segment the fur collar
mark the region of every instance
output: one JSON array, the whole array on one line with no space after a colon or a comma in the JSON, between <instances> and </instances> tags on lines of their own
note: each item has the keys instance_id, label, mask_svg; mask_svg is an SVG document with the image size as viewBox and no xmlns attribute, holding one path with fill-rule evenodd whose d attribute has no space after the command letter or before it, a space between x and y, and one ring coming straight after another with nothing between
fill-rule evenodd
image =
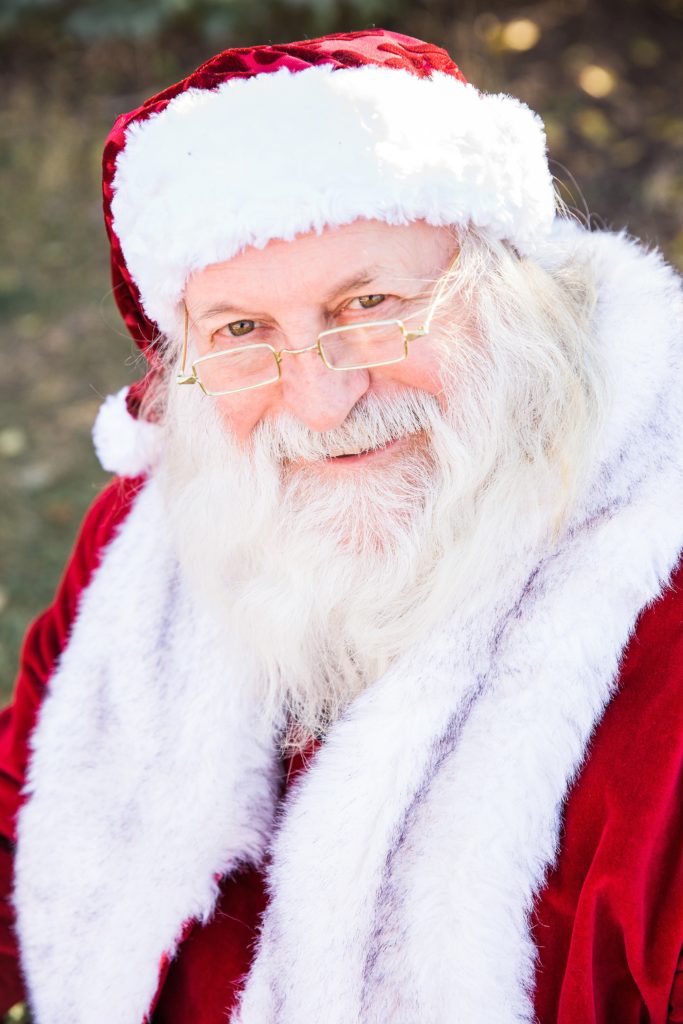
<instances>
[{"instance_id":1,"label":"fur collar","mask_svg":"<svg viewBox=\"0 0 683 1024\"><path fill-rule=\"evenodd\" d=\"M334 727L308 770L291 791L276 826L277 756L240 683L251 668L237 641L198 613L165 539L163 505L153 477L143 490L81 599L78 617L35 728L26 802L19 815L15 900L23 962L38 1024L140 1024L155 992L159 957L173 949L185 920L209 918L217 896L217 879L241 861L259 863L271 841L270 902L235 1024L381 1024L441 1024L456 1017L471 1024L531 1022L535 950L528 923L532 901L557 853L562 804L614 688L621 654L641 610L661 593L683 548L683 410L680 399L683 353L676 318L682 307L676 275L623 236L591 235L566 225L548 248L546 260L561 246L591 251L601 289L596 324L609 368L613 405L590 486L563 542L541 563L530 562L501 584L500 601L475 621L444 624L362 695Z\"/></svg>"}]
</instances>

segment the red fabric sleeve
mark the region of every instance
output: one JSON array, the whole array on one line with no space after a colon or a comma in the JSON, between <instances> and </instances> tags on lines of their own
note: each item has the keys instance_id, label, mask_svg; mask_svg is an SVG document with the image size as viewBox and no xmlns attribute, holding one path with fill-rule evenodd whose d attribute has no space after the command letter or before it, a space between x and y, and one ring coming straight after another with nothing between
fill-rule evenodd
<instances>
[{"instance_id":1,"label":"red fabric sleeve","mask_svg":"<svg viewBox=\"0 0 683 1024\"><path fill-rule=\"evenodd\" d=\"M219 895L214 912L208 922L202 925L197 920L187 922L173 961L163 958L160 968L159 988L149 1012L153 1024L225 1024L236 1004L239 991L252 963L260 921L268 900L264 870L246 867L221 879ZM313 739L308 747L285 760L281 796L308 767L311 758L321 744Z\"/></svg>"},{"instance_id":2,"label":"red fabric sleeve","mask_svg":"<svg viewBox=\"0 0 683 1024\"><path fill-rule=\"evenodd\" d=\"M674 979L670 1000L669 1013L667 1024L683 1024L683 949L682 949Z\"/></svg>"},{"instance_id":3,"label":"red fabric sleeve","mask_svg":"<svg viewBox=\"0 0 683 1024\"><path fill-rule=\"evenodd\" d=\"M599 724L591 744L592 751L568 797L564 817L561 855L537 901L532 923L539 952L536 995L537 1019L555 1024L667 1024L683 1020L683 985L677 971L683 938L683 816L680 809L683 786L683 563L673 579L673 586L643 612L623 656L619 690Z\"/></svg>"},{"instance_id":4,"label":"red fabric sleeve","mask_svg":"<svg viewBox=\"0 0 683 1024\"><path fill-rule=\"evenodd\" d=\"M14 932L14 915L11 902L13 858L12 851L16 837L15 824L29 753L29 740L46 687L68 638L81 592L87 585L105 546L112 538L116 527L126 515L142 481L138 479L115 479L96 499L86 514L78 537L52 604L36 619L27 632L21 653L19 669L11 705L0 711L0 1014L25 997L18 962L17 942Z\"/></svg>"},{"instance_id":5,"label":"red fabric sleeve","mask_svg":"<svg viewBox=\"0 0 683 1024\"><path fill-rule=\"evenodd\" d=\"M14 911L9 899L12 888L13 864L13 856L10 849L0 846L0 1013L4 1013L16 1003L25 1000L24 986L18 964L18 955L14 927Z\"/></svg>"}]
</instances>

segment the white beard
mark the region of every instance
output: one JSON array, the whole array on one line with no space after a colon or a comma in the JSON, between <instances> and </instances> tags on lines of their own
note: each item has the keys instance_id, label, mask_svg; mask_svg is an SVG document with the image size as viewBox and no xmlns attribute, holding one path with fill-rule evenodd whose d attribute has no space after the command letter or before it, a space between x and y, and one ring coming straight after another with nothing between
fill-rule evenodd
<instances>
[{"instance_id":1,"label":"white beard","mask_svg":"<svg viewBox=\"0 0 683 1024\"><path fill-rule=\"evenodd\" d=\"M496 604L496 595L523 564L532 564L561 536L589 473L604 404L602 370L591 328L592 270L579 262L556 269L557 280L499 246L494 254L471 232L463 237L456 291L462 298L435 318L430 345L440 345L443 408L432 394L406 389L384 397L371 393L359 401L339 428L317 434L291 415L258 423L246 447L234 442L214 403L197 389L166 384L164 457L160 472L168 503L170 525L183 571L208 606L253 654L265 712L274 723L297 722L300 739L323 732L355 696L428 630L446 617L467 619ZM408 434L415 438L383 459L342 467L338 474L325 473L316 462L340 452L377 448ZM470 310L467 329L451 316L454 308Z\"/></svg>"},{"instance_id":2,"label":"white beard","mask_svg":"<svg viewBox=\"0 0 683 1024\"><path fill-rule=\"evenodd\" d=\"M240 448L227 431L211 401L194 389L176 388L170 392L166 417L167 441L161 477L167 495L171 525L183 569L199 593L254 656L265 713L279 728L288 722L287 745L296 746L321 733L362 690L429 627L459 606L466 616L490 600L501 575L521 545L536 544L547 527L548 512L539 516L538 479L532 482L528 461L490 471L498 460L477 401L470 404L468 425L466 406L460 403L456 425L430 394L407 390L390 399L369 395L358 403L341 427L318 435L290 416L257 425L248 448ZM371 462L352 466L333 480L315 468L315 460L340 450L373 448L412 433L416 441L378 467ZM291 465L297 459L310 460L308 465Z\"/></svg>"}]
</instances>

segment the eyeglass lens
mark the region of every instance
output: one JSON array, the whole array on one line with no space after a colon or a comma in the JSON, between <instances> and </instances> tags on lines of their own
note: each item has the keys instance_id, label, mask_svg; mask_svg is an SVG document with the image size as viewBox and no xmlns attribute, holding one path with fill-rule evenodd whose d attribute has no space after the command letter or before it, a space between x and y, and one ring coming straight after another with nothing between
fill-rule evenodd
<instances>
[{"instance_id":1,"label":"eyeglass lens","mask_svg":"<svg viewBox=\"0 0 683 1024\"><path fill-rule=\"evenodd\" d=\"M367 324L326 334L321 339L321 348L325 362L334 369L348 370L370 366L385 365L405 359L405 343L402 330L397 323L384 324ZM276 382L279 374L276 357L269 347L259 345L225 352L197 362L196 367L197 376L207 393L215 395Z\"/></svg>"}]
</instances>

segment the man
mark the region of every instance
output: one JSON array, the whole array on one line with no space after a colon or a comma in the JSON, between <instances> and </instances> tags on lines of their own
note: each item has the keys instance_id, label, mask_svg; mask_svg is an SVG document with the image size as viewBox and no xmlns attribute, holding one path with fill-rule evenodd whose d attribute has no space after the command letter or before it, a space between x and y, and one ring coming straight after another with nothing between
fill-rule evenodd
<instances>
[{"instance_id":1,"label":"man","mask_svg":"<svg viewBox=\"0 0 683 1024\"><path fill-rule=\"evenodd\" d=\"M675 980L683 936L682 822L675 792L683 753L681 583L683 468L679 282L662 260L624 237L592 233L556 215L540 121L515 99L476 93L442 49L378 30L295 44L226 52L116 123L105 150L105 207L118 303L151 368L142 384L104 405L94 435L104 466L120 474L90 510L54 605L30 630L14 703L2 720L2 832L15 849L13 891L18 953L12 951L8 910L4 981L8 1001L21 993L16 958L38 1024L109 1024L381 1022L663 1022L683 1019L683 992Z\"/></svg>"}]
</instances>

